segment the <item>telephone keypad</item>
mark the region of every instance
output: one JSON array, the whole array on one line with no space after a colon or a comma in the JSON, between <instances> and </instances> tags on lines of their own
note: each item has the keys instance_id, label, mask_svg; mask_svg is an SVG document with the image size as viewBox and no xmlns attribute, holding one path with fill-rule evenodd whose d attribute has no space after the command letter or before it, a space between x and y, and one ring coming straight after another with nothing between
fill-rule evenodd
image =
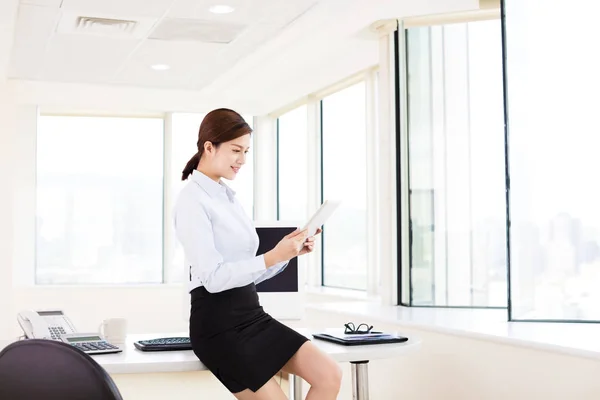
<instances>
[{"instance_id":1,"label":"telephone keypad","mask_svg":"<svg viewBox=\"0 0 600 400\"><path fill-rule=\"evenodd\" d=\"M63 327L59 326L50 326L49 328L51 336L51 338L55 340L59 340L61 336L59 335L64 334L66 334L66 332Z\"/></svg>"}]
</instances>

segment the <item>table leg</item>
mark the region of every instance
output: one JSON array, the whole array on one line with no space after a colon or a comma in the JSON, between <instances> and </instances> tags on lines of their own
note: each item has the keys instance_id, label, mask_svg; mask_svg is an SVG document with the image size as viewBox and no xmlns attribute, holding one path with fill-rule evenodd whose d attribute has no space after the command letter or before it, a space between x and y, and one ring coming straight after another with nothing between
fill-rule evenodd
<instances>
[{"instance_id":1,"label":"table leg","mask_svg":"<svg viewBox=\"0 0 600 400\"><path fill-rule=\"evenodd\" d=\"M302 400L302 378L296 375L290 374L289 377L289 399L292 400Z\"/></svg>"},{"instance_id":2,"label":"table leg","mask_svg":"<svg viewBox=\"0 0 600 400\"><path fill-rule=\"evenodd\" d=\"M368 361L358 361L356 362L351 362L352 388L353 396L353 400L369 400L368 375Z\"/></svg>"}]
</instances>

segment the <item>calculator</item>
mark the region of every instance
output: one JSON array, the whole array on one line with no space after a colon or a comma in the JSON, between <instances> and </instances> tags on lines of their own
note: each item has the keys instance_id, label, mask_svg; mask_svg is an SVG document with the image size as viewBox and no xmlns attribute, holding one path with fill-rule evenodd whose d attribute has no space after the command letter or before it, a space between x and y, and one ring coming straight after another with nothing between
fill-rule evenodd
<instances>
[{"instance_id":1,"label":"calculator","mask_svg":"<svg viewBox=\"0 0 600 400\"><path fill-rule=\"evenodd\" d=\"M88 354L103 354L118 353L124 351L120 348L110 343L102 336L95 333L88 334L76 333L69 334L64 334L60 335L60 339L64 342L71 345Z\"/></svg>"}]
</instances>

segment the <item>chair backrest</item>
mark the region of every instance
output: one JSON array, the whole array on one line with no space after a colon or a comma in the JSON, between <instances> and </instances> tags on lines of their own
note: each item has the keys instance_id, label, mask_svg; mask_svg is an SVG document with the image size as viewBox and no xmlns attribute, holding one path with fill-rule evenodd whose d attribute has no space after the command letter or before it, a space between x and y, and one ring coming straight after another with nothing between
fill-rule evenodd
<instances>
[{"instance_id":1,"label":"chair backrest","mask_svg":"<svg viewBox=\"0 0 600 400\"><path fill-rule=\"evenodd\" d=\"M52 399L71 400L123 400L112 379L100 365L89 355L68 344L58 341L39 339L30 339L15 342L4 348L0 353L0 399L22 400Z\"/></svg>"}]
</instances>

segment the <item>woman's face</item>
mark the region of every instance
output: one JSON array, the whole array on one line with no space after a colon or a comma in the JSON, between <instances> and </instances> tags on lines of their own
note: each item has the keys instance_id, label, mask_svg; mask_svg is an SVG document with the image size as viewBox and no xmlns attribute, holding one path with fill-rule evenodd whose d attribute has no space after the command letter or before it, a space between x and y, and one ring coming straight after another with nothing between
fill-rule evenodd
<instances>
[{"instance_id":1,"label":"woman's face","mask_svg":"<svg viewBox=\"0 0 600 400\"><path fill-rule=\"evenodd\" d=\"M234 179L239 171L246 162L246 157L250 147L250 133L230 141L222 143L218 148L212 146L211 150L205 149L205 154L209 156L210 166L210 170L215 177L221 177L230 180Z\"/></svg>"}]
</instances>

